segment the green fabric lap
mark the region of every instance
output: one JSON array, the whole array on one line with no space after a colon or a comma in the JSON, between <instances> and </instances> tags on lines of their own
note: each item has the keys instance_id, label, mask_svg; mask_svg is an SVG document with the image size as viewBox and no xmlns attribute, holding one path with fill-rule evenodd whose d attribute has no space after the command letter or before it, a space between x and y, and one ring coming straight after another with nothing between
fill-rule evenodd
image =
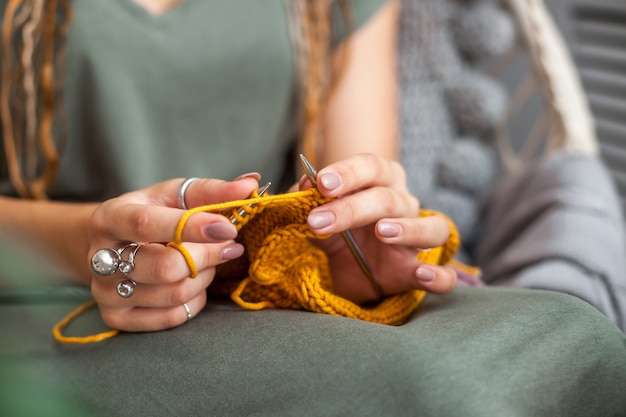
<instances>
[{"instance_id":1,"label":"green fabric lap","mask_svg":"<svg viewBox=\"0 0 626 417\"><path fill-rule=\"evenodd\" d=\"M300 415L324 415L525 416L533 415L560 416L619 415L626 407L626 337L598 311L574 297L550 292L480 288L460 288L446 296L428 295L411 322L395 327L299 311L271 310L250 313L230 304L210 303L204 312L184 326L168 331L143 334L123 334L99 344L80 346L58 346L50 335L51 326L73 308L76 303L4 304L2 330L21 349L3 354L3 358L27 358L30 365L46 373L101 415ZM78 320L67 332L80 334L104 329L96 310ZM29 315L28 330L17 323Z\"/></svg>"}]
</instances>

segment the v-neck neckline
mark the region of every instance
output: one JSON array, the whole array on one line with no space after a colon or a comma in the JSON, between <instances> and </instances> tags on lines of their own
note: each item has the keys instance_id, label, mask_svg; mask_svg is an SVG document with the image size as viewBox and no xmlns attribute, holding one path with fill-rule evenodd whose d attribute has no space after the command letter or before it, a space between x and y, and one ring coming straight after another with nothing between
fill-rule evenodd
<instances>
[{"instance_id":1,"label":"v-neck neckline","mask_svg":"<svg viewBox=\"0 0 626 417\"><path fill-rule=\"evenodd\" d=\"M186 4L191 0L184 0L172 7L158 14L155 14L150 11L144 6L138 3L134 0L121 0L122 3L135 14L145 19L155 21L162 21L167 20L178 14L182 8L186 6Z\"/></svg>"}]
</instances>

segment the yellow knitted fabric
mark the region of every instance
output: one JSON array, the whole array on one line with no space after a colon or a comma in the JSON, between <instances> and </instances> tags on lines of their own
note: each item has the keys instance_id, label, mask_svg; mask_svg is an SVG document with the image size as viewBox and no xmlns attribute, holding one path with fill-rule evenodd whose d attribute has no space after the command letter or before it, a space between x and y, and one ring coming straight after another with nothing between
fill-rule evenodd
<instances>
[{"instance_id":1,"label":"yellow knitted fabric","mask_svg":"<svg viewBox=\"0 0 626 417\"><path fill-rule=\"evenodd\" d=\"M315 312L347 317L385 324L396 325L403 324L418 306L426 292L421 290L413 290L387 297L374 307L363 307L334 294L332 290L332 280L325 252L312 243L310 239L322 239L330 237L314 235L306 225L309 211L331 200L320 195L316 188L304 191L261 197L255 194L249 199L194 208L184 213L179 222L174 239L167 245L180 251L188 264L192 278L198 274L195 263L183 244L182 239L183 230L189 217L199 212L220 211L237 219L237 227L240 231L238 239L246 248L247 259L243 259L247 268L247 274L241 275L233 282L234 271L241 270L242 261L231 261L219 269L223 278L231 281L225 283L233 301L244 308L254 310L269 308L303 309ZM440 215L448 221L451 233L445 245L417 254L420 262L443 265L451 261L460 243L459 235L455 226L447 217L433 211L421 210L420 217ZM70 338L62 335L61 330L78 312L74 312L54 327L54 336L60 343L86 343L103 340L116 334L116 330L84 338ZM219 287L220 276L212 286ZM241 207L246 211L242 216L238 211Z\"/></svg>"},{"instance_id":2,"label":"yellow knitted fabric","mask_svg":"<svg viewBox=\"0 0 626 417\"><path fill-rule=\"evenodd\" d=\"M242 205L247 213L241 217L234 211L237 220L237 227L241 230L239 241L245 246L249 264L248 277L243 278L231 294L232 300L243 308L254 310L269 308L304 309L315 312L347 317L385 324L396 325L404 323L419 304L426 292L421 290L413 290L386 298L376 306L369 308L363 307L332 293L332 280L325 252L312 243L309 239L323 239L330 236L317 236L307 227L307 216L312 209L331 200L321 196L315 188L301 192L249 200L258 201L253 208ZM454 225L447 217L443 216L449 222L451 233L445 245L417 254L420 262L443 265L451 260L459 245L459 235ZM185 221L181 221L176 240L169 245L183 250L181 238ZM190 210L190 215L199 211L215 210L215 205ZM420 216L440 215L433 211L421 210ZM190 265L190 270L195 271L195 266Z\"/></svg>"}]
</instances>

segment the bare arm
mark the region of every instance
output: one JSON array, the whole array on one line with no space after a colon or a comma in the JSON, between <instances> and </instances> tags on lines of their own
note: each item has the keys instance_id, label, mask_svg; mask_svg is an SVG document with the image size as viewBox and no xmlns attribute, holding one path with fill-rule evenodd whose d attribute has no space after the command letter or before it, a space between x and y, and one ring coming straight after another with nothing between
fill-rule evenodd
<instances>
[{"instance_id":1,"label":"bare arm","mask_svg":"<svg viewBox=\"0 0 626 417\"><path fill-rule=\"evenodd\" d=\"M95 208L96 204L77 204L17 199L6 197L0 197L0 235L4 241L27 248L34 262L46 261L52 267L58 267L63 276L67 276L71 281L85 285L89 285L91 273L86 262L89 243L87 232L89 219Z\"/></svg>"},{"instance_id":2,"label":"bare arm","mask_svg":"<svg viewBox=\"0 0 626 417\"><path fill-rule=\"evenodd\" d=\"M397 159L397 103L396 80L396 28L399 5L398 0L390 0L362 27L352 35L348 43L349 55L338 85L328 105L324 127L325 141L322 146L321 167L356 153L372 153L388 159Z\"/></svg>"}]
</instances>

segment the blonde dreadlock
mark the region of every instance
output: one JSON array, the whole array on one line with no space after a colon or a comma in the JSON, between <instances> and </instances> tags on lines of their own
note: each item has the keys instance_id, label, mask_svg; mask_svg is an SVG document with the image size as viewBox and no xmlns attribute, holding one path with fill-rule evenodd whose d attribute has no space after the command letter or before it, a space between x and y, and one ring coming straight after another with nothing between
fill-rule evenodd
<instances>
[{"instance_id":1,"label":"blonde dreadlock","mask_svg":"<svg viewBox=\"0 0 626 417\"><path fill-rule=\"evenodd\" d=\"M0 118L2 122L4 150L10 180L21 197L44 199L48 188L55 178L59 162L59 151L53 137L54 115L59 99L59 92L62 87L61 79L57 76L62 59L71 15L69 0L9 0L4 13L2 32L2 81L0 85Z\"/></svg>"},{"instance_id":2,"label":"blonde dreadlock","mask_svg":"<svg viewBox=\"0 0 626 417\"><path fill-rule=\"evenodd\" d=\"M337 51L332 50L331 13L331 8L337 5L341 9L347 30L351 29L353 25L351 9L349 0L286 0L291 13L292 36L297 58L296 62L299 75L301 106L303 110L300 149L314 165L318 165L320 128L321 113L341 73L341 69L347 57L348 47L343 47ZM333 52L339 59L333 63L331 59ZM333 64L339 65L333 68Z\"/></svg>"},{"instance_id":3,"label":"blonde dreadlock","mask_svg":"<svg viewBox=\"0 0 626 417\"><path fill-rule=\"evenodd\" d=\"M56 176L59 164L62 137L55 140L53 134L56 112L60 102L62 86L61 67L65 52L67 35L72 16L70 0L8 0L3 19L2 36L2 79L0 85L0 112L5 156L9 178L18 195L23 198L46 199L48 190ZM303 111L300 147L315 165L318 151L321 112L335 81L331 76L331 7L337 5L341 8L348 28L352 26L349 0L286 0L289 11L300 84L300 97Z\"/></svg>"}]
</instances>

